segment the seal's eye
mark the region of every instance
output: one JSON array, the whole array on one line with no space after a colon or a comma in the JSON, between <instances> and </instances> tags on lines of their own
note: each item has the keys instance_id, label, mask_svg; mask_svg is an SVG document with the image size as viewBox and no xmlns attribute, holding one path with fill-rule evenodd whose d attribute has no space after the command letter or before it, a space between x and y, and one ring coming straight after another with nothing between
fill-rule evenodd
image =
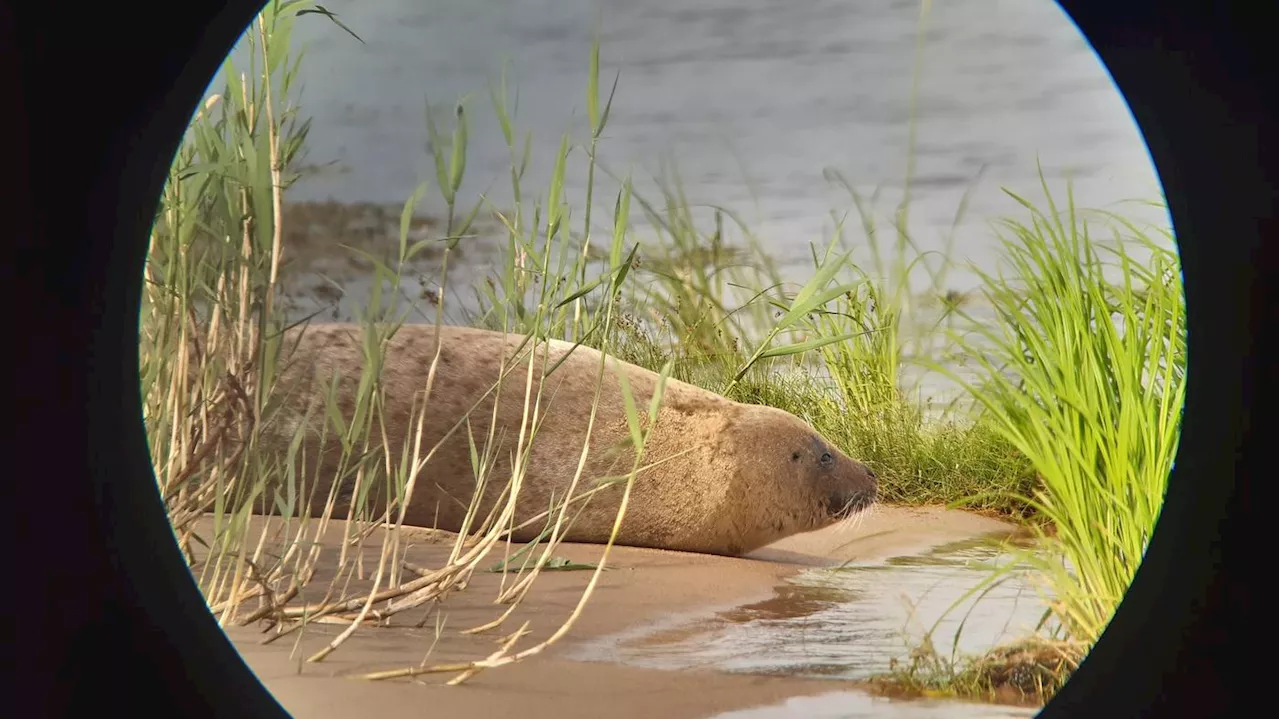
<instances>
[{"instance_id":1,"label":"seal's eye","mask_svg":"<svg viewBox=\"0 0 1280 719\"><path fill-rule=\"evenodd\" d=\"M825 452L821 455L820 460L821 464L828 465L832 463L834 458L829 452Z\"/></svg>"}]
</instances>

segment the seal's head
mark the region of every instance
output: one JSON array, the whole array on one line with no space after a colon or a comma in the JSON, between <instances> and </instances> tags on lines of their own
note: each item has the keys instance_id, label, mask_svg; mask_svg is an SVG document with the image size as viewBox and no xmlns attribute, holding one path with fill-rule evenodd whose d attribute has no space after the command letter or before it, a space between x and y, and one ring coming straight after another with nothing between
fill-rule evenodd
<instances>
[{"instance_id":1,"label":"seal's head","mask_svg":"<svg viewBox=\"0 0 1280 719\"><path fill-rule=\"evenodd\" d=\"M820 529L850 517L872 505L876 501L878 485L876 475L865 465L848 457L798 417L784 411L760 405L740 405L740 411L734 419L729 437L737 456L753 460L740 462L735 485L743 497L741 506L750 508L750 527L741 527L743 540L740 550L745 552L789 535Z\"/></svg>"}]
</instances>

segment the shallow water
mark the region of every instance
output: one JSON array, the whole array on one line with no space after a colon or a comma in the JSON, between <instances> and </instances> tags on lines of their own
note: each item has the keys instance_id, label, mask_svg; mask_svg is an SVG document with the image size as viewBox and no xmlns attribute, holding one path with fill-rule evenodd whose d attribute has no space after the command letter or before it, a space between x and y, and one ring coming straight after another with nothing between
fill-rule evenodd
<instances>
[{"instance_id":1,"label":"shallow water","mask_svg":"<svg viewBox=\"0 0 1280 719\"><path fill-rule=\"evenodd\" d=\"M895 701L858 692L833 692L812 696L791 698L780 704L721 713L707 719L869 719L883 717L894 719L998 719L1033 716L1036 712L1032 709L952 701L923 700L913 701Z\"/></svg>"},{"instance_id":2,"label":"shallow water","mask_svg":"<svg viewBox=\"0 0 1280 719\"><path fill-rule=\"evenodd\" d=\"M929 634L936 654L945 658L981 654L997 645L1034 633L1046 609L1024 566L1015 564L1001 583L964 597L989 576L992 566L1006 566L1015 560L986 538L950 545L925 553L839 567L807 569L776 588L772 599L691 615L673 616L580 646L576 658L674 670L699 668L743 673L854 680L865 680L888 671L893 661L907 660L908 652Z\"/></svg>"}]
</instances>

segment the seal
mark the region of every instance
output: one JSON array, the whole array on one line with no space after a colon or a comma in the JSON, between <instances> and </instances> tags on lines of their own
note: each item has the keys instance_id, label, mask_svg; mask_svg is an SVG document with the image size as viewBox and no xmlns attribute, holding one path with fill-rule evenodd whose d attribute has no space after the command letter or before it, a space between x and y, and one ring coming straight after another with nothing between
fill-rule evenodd
<instances>
[{"instance_id":1,"label":"seal","mask_svg":"<svg viewBox=\"0 0 1280 719\"><path fill-rule=\"evenodd\" d=\"M380 468L390 461L408 467L417 445L421 466L404 518L406 525L472 532L507 495L517 461L521 469L511 536L520 542L534 539L548 524L537 517L565 498L582 464L573 496L596 490L568 507L564 540L605 544L612 532L627 476L636 461L620 374L624 376L643 426L649 427L647 411L661 379L658 374L587 347L556 340L534 342L524 336L464 327L408 324L396 328L381 350L380 389L383 400L369 433ZM870 506L876 500L877 476L864 465L849 458L798 417L773 407L736 402L685 382L667 378L615 544L736 556L791 535L829 526ZM306 457L305 477L318 477L308 510L316 517L328 502L342 450L331 423L324 448L317 449L327 416L322 401L331 394L344 423L351 423L365 359L365 330L358 324L315 324L289 329L283 336L279 415L273 430L264 433L264 446L283 452L300 429L304 435L297 457ZM354 475L338 480L334 516L345 516L357 482ZM386 471L369 486L371 507L384 509ZM429 395L426 391L433 361L436 367ZM477 511L467 511L478 494ZM590 445L582 459L590 425Z\"/></svg>"}]
</instances>

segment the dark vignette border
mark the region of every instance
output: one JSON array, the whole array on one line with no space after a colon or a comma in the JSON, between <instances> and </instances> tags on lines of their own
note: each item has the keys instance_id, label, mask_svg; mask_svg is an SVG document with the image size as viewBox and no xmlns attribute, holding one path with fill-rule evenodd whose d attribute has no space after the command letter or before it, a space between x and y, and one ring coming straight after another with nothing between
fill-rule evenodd
<instances>
[{"instance_id":1,"label":"dark vignette border","mask_svg":"<svg viewBox=\"0 0 1280 719\"><path fill-rule=\"evenodd\" d=\"M168 162L210 76L258 8L257 0L64 4L2 0L0 23L6 152L8 232L13 247L4 288L11 293L9 357L16 356L14 426L3 487L13 586L5 593L4 675L25 698L9 699L22 716L85 716L114 709L172 717L284 715L210 618L168 531L152 481L139 414L136 331L145 240ZM1248 645L1259 627L1247 574L1260 570L1251 482L1262 453L1254 433L1274 380L1256 352L1275 358L1269 326L1275 294L1276 200L1275 177L1276 77L1254 29L1268 34L1274 12L1252 13L1244 2L1063 1L1123 91L1147 140L1171 206L1185 272L1191 361L1183 439L1162 517L1147 558L1108 632L1042 716L1232 716L1241 691L1270 692Z\"/></svg>"},{"instance_id":2,"label":"dark vignette border","mask_svg":"<svg viewBox=\"0 0 1280 719\"><path fill-rule=\"evenodd\" d=\"M1145 559L1112 622L1081 667L1039 716L1079 716L1089 709L1110 716L1233 716L1249 702L1243 697L1268 684L1255 662L1244 660L1248 638L1261 629L1249 577L1262 564L1251 479L1263 474L1260 444L1252 429L1267 426L1260 413L1274 389L1274 337L1263 323L1276 315L1276 66L1263 56L1257 28L1274 26L1275 12L1253 14L1243 2L1100 3L1062 0L1062 4L1094 47L1124 95L1148 145L1169 202L1183 268L1188 317L1188 381L1181 442L1160 518ZM1266 375L1259 351L1272 357Z\"/></svg>"}]
</instances>

